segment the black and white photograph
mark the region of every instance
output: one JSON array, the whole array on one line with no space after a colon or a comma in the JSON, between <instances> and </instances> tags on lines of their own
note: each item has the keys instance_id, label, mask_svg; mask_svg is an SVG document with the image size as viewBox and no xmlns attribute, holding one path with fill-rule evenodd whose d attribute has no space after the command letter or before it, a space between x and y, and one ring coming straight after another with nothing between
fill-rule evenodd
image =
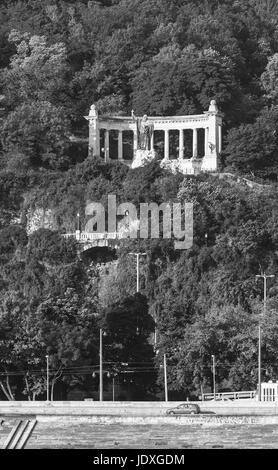
<instances>
[{"instance_id":1,"label":"black and white photograph","mask_svg":"<svg viewBox=\"0 0 278 470\"><path fill-rule=\"evenodd\" d=\"M87 458L88 469L105 465L121 468L142 468L152 465L185 466L193 450L278 449L278 0L0 0L0 460L10 449L45 451L74 450Z\"/></svg>"}]
</instances>

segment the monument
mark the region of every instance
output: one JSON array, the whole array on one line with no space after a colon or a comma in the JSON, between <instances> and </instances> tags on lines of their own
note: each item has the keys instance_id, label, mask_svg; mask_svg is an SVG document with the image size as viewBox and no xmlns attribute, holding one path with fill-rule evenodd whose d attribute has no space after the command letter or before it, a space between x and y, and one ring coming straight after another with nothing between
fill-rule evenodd
<instances>
[{"instance_id":1,"label":"monument","mask_svg":"<svg viewBox=\"0 0 278 470\"><path fill-rule=\"evenodd\" d=\"M201 171L210 172L217 171L217 160L222 148L222 121L223 115L219 111L215 100L211 100L208 111L198 115L174 116L148 116L136 117L133 110L130 116L99 116L95 104L91 106L89 115L84 117L89 121L89 154L93 156L100 156L100 137L104 135L104 157L106 162L110 161L111 141L111 134L117 135L117 159L133 168L144 165L155 158L155 141L159 132L164 134L162 145L163 158L160 165L174 172L179 171L185 174L194 174ZM132 159L127 159L125 154L124 145L127 133L132 134ZM185 133L190 133L192 154L186 159L185 144ZM178 142L176 158L173 156L170 150L174 137Z\"/></svg>"},{"instance_id":2,"label":"monument","mask_svg":"<svg viewBox=\"0 0 278 470\"><path fill-rule=\"evenodd\" d=\"M152 139L154 130L154 125L148 120L148 116L144 115L142 118L136 117L132 109L132 119L136 122L137 134L137 148L134 152L134 158L131 165L132 168L140 167L141 166L152 160L155 156Z\"/></svg>"}]
</instances>

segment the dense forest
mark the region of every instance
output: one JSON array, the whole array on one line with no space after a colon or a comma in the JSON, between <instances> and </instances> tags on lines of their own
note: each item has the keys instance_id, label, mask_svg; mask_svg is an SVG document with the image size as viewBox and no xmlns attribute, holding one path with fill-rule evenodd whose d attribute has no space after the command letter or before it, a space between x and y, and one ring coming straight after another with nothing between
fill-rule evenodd
<instances>
[{"instance_id":1,"label":"dense forest","mask_svg":"<svg viewBox=\"0 0 278 470\"><path fill-rule=\"evenodd\" d=\"M263 378L277 379L278 320L277 316L278 296L277 279L267 281L267 316L261 319L263 284L254 277L262 272L278 275L277 201L278 151L278 6L275 0L194 0L112 0L108 1L20 0L2 0L0 7L0 121L0 393L2 399L45 399L45 356L49 355L52 397L59 399L67 397L77 389L87 397L98 391L99 329L104 330L105 391L111 387L111 376L120 384L118 399L163 397L163 354L167 355L170 398L196 397L212 386L211 355L215 355L217 388L237 390L257 388L258 322L262 323L262 342ZM84 118L93 102L101 113L125 114L175 115L196 114L205 111L213 98L224 115L224 145L219 160L219 175L185 176L162 170L157 161L133 170L117 161L107 164L100 158L87 156L88 123ZM194 243L189 250L175 250L172 240L124 240L118 250L98 250L80 254L76 240L61 237L63 232L73 232L77 227L77 213L82 228L86 225L85 206L87 201L98 201L106 205L108 193L116 195L118 201L129 201L137 206L143 202L192 202L194 209ZM138 251L147 253L140 261L140 293L136 293L136 260L130 253ZM256 183L252 187L243 185L241 176ZM40 224L41 214L47 219L47 227ZM224 177L227 173L236 175L234 179Z\"/></svg>"}]
</instances>

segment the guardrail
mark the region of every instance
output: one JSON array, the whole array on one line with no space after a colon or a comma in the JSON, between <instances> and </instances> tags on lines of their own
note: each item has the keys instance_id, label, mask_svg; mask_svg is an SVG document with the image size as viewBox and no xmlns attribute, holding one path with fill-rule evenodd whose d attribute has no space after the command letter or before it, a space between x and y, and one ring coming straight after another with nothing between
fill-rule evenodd
<instances>
[{"instance_id":1,"label":"guardrail","mask_svg":"<svg viewBox=\"0 0 278 470\"><path fill-rule=\"evenodd\" d=\"M202 399L203 401L210 400L214 400L214 398L217 400L224 400L249 399L254 399L256 396L256 391L239 391L237 392L226 392L216 393L214 396L214 393L210 393L204 394L202 395Z\"/></svg>"}]
</instances>

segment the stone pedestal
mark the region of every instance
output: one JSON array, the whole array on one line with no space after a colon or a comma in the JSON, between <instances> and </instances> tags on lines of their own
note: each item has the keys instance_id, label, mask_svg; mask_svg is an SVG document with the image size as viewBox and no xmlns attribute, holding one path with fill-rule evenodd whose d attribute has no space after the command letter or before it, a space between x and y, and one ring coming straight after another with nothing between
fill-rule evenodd
<instances>
[{"instance_id":1,"label":"stone pedestal","mask_svg":"<svg viewBox=\"0 0 278 470\"><path fill-rule=\"evenodd\" d=\"M170 171L173 173L180 172L185 175L195 175L200 173L201 169L202 159L196 159L192 158L190 159L185 159L183 160L179 159L171 160L163 159L161 163L161 167Z\"/></svg>"},{"instance_id":2,"label":"stone pedestal","mask_svg":"<svg viewBox=\"0 0 278 470\"><path fill-rule=\"evenodd\" d=\"M143 166L151 161L155 158L155 152L152 150L136 150L134 153L134 160L132 161L131 168L136 168L142 166Z\"/></svg>"}]
</instances>

